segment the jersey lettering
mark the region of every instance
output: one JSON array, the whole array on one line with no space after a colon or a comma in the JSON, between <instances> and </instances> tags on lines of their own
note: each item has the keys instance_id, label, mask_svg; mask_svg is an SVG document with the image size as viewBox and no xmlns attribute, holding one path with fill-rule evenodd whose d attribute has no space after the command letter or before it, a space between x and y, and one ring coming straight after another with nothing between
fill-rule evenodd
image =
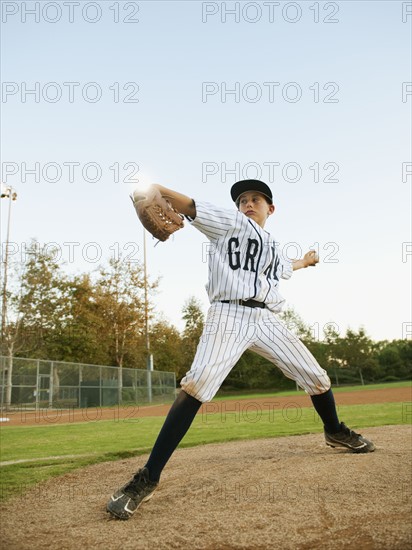
<instances>
[{"instance_id":1,"label":"jersey lettering","mask_svg":"<svg viewBox=\"0 0 412 550\"><path fill-rule=\"evenodd\" d=\"M238 238L234 237L233 237L229 239L228 244L228 252L229 264L231 268L231 269L236 270L240 268L241 267L240 260L240 252L238 251L234 252L233 248L238 247L239 247L239 242Z\"/></svg>"},{"instance_id":2,"label":"jersey lettering","mask_svg":"<svg viewBox=\"0 0 412 550\"><path fill-rule=\"evenodd\" d=\"M275 255L275 249L272 245L270 248L271 252L271 259L270 263L266 269L265 268L264 274L267 278L268 280L271 279L272 275L272 271Z\"/></svg>"},{"instance_id":3,"label":"jersey lettering","mask_svg":"<svg viewBox=\"0 0 412 550\"><path fill-rule=\"evenodd\" d=\"M253 272L256 272L254 260L259 250L259 244L257 240L256 239L252 239L248 238L248 244L246 252L246 257L245 262L243 268L243 270L247 271L249 270ZM249 266L249 261L250 263L250 269Z\"/></svg>"},{"instance_id":4,"label":"jersey lettering","mask_svg":"<svg viewBox=\"0 0 412 550\"><path fill-rule=\"evenodd\" d=\"M274 265L273 273L273 277L276 281L280 281L279 280L277 273L278 268L280 261L279 256L276 255Z\"/></svg>"},{"instance_id":5,"label":"jersey lettering","mask_svg":"<svg viewBox=\"0 0 412 550\"><path fill-rule=\"evenodd\" d=\"M256 272L255 258L258 254L259 250L259 244L257 240L249 238L247 244L244 263L243 270L247 271ZM229 264L232 270L236 270L240 268L241 264L240 251L235 249L239 247L239 239L236 237L231 237L228 242L228 254Z\"/></svg>"}]
</instances>

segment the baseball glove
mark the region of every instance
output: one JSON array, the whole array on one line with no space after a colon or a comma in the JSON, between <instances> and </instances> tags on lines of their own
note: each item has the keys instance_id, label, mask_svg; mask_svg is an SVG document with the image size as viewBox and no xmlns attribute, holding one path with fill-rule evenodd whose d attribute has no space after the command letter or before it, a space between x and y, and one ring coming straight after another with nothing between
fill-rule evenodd
<instances>
[{"instance_id":1,"label":"baseball glove","mask_svg":"<svg viewBox=\"0 0 412 550\"><path fill-rule=\"evenodd\" d=\"M159 190L152 186L148 190L143 192L139 190L135 190L130 196L139 219L143 226L157 239L161 241L165 241L176 231L184 227L183 216L176 211L168 200L162 196Z\"/></svg>"}]
</instances>

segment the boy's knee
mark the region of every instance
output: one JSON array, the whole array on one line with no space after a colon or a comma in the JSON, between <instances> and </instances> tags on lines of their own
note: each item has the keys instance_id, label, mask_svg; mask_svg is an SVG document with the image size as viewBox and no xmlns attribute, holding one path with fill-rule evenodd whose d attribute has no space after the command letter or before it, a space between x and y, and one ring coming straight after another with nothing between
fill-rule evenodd
<instances>
[{"instance_id":1,"label":"boy's knee","mask_svg":"<svg viewBox=\"0 0 412 550\"><path fill-rule=\"evenodd\" d=\"M310 389L309 387L306 391L310 394L308 395L317 395L325 393L331 388L331 382L329 377L326 372L325 370L318 378L316 382L316 383L311 384Z\"/></svg>"},{"instance_id":2,"label":"boy's knee","mask_svg":"<svg viewBox=\"0 0 412 550\"><path fill-rule=\"evenodd\" d=\"M197 380L190 379L186 375L182 380L180 385L183 391L194 398L202 402L202 403L206 401L202 396L201 385Z\"/></svg>"}]
</instances>

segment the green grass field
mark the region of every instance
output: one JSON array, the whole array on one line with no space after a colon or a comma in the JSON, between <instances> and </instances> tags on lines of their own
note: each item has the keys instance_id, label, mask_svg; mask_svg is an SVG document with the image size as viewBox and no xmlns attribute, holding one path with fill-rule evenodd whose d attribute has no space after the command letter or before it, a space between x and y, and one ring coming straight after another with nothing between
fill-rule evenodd
<instances>
[{"instance_id":1,"label":"green grass field","mask_svg":"<svg viewBox=\"0 0 412 550\"><path fill-rule=\"evenodd\" d=\"M164 419L160 417L143 417L141 418L99 421L82 423L5 427L1 427L1 462L23 461L1 467L1 499L14 494L48 478L91 464L135 456L149 452L153 444ZM299 408L287 403L281 410L263 410L258 404L240 408L232 412L218 406L215 414L200 412L180 446L184 447L246 439L255 439L322 432L322 425L313 408ZM410 422L410 410L404 402L343 406L339 407L339 415L352 428L359 429L371 426L402 424ZM280 394L257 394L232 397L237 399L287 395L296 395L296 392L284 392ZM358 389L411 386L407 383L362 387ZM357 388L343 388L339 391L353 391Z\"/></svg>"}]
</instances>

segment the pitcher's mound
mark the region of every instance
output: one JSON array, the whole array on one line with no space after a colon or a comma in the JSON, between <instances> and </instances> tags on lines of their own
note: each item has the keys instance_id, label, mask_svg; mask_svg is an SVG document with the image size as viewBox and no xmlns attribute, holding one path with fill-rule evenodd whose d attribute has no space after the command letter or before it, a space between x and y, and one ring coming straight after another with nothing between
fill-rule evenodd
<instances>
[{"instance_id":1,"label":"pitcher's mound","mask_svg":"<svg viewBox=\"0 0 412 550\"><path fill-rule=\"evenodd\" d=\"M359 455L326 447L321 434L210 445L177 451L166 468L159 486L152 499L138 510L132 519L125 522L111 519L105 511L105 504L113 490L124 483L145 462L146 456L122 461L99 464L54 479L35 488L21 497L8 501L2 508L2 548L9 550L49 549L53 550L106 549L206 549L210 550L255 549L303 550L316 549L409 550L412 546L412 495L411 426L401 425L360 430L375 442L377 449L373 454Z\"/></svg>"}]
</instances>

